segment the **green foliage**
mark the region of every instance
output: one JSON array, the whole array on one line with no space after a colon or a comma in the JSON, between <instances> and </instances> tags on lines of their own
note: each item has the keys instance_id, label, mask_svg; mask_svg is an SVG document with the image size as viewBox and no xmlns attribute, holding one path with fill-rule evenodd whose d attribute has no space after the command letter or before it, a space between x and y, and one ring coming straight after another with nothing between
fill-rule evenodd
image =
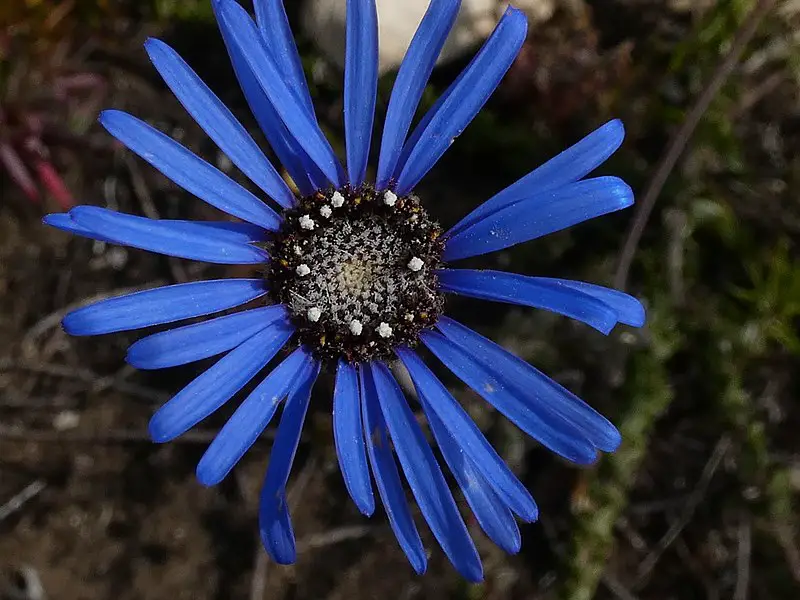
<instances>
[{"instance_id":1,"label":"green foliage","mask_svg":"<svg viewBox=\"0 0 800 600\"><path fill-rule=\"evenodd\" d=\"M212 4L209 0L153 0L153 9L158 20L163 22L179 20L184 21L194 21L206 23L211 23L214 19Z\"/></svg>"},{"instance_id":2,"label":"green foliage","mask_svg":"<svg viewBox=\"0 0 800 600\"><path fill-rule=\"evenodd\" d=\"M712 67L717 59L724 53L743 20L754 4L753 0L729 0L725 2L718 2L701 18L693 34L675 46L670 61L670 70L675 73L682 73L689 72L698 75Z\"/></svg>"},{"instance_id":3,"label":"green foliage","mask_svg":"<svg viewBox=\"0 0 800 600\"><path fill-rule=\"evenodd\" d=\"M574 508L575 522L570 553L566 561L567 578L559 596L565 600L588 600L594 598L615 543L615 526L626 509L632 484L650 447L654 425L668 413L674 398L671 381L687 373L672 373L669 360L679 354L704 373L702 380L692 384L713 400L723 435L735 435L739 477L743 488L751 486L763 492L767 500L755 510L772 522L780 513L783 530L794 530L793 494L771 452L770 432L748 381L756 365L777 351L800 357L800 270L795 241L783 233L766 242L735 209L737 197L760 180L756 159L742 141L738 123L734 118L745 88L741 78L733 77L717 96L693 136L682 170L673 173L660 198L662 229L657 226L658 213L650 220L649 231L658 230L658 239L645 241L639 251L636 283L649 301L647 338L650 349L632 351L621 396L628 402L618 422L625 442L615 454L605 457L598 470L586 476L584 490ZM672 132L683 119L688 106L712 73L753 2L741 0L717 3L673 50L668 60L667 82L680 88L681 108L670 101L652 102L642 120ZM639 57L658 65L663 56ZM750 52L754 53L763 42L756 42Z\"/></svg>"},{"instance_id":4,"label":"green foliage","mask_svg":"<svg viewBox=\"0 0 800 600\"><path fill-rule=\"evenodd\" d=\"M627 369L629 376L621 391L621 396L629 399L619 426L624 442L615 453L604 457L597 470L587 474L583 492L573 505L576 521L568 565L568 575L563 585L560 596L561 600L591 600L603 574L610 550L613 546L616 522L628 504L628 494L648 450L652 430L656 422L670 406L674 396L667 367L669 360L681 346L680 326L675 321L675 314L670 306L660 301L649 309L647 335L651 345L648 349L636 348L631 352Z\"/></svg>"},{"instance_id":5,"label":"green foliage","mask_svg":"<svg viewBox=\"0 0 800 600\"><path fill-rule=\"evenodd\" d=\"M800 316L800 262L791 256L789 240L782 239L775 246L766 249L747 261L745 267L750 279L750 286L734 289L734 295L743 302L742 315L748 319L746 327L746 340L752 351L758 353L765 352L769 344L776 343L796 355L800 356L800 337L798 333L797 321Z\"/></svg>"}]
</instances>

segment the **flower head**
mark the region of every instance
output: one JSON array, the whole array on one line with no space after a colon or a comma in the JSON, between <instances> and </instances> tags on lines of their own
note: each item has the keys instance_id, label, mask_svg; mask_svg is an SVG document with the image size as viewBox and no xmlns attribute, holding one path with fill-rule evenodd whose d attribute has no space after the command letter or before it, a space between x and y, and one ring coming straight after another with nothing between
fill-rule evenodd
<instances>
[{"instance_id":1,"label":"flower head","mask_svg":"<svg viewBox=\"0 0 800 600\"><path fill-rule=\"evenodd\" d=\"M333 420L336 449L347 490L364 515L374 512L373 481L401 547L418 573L426 569L426 554L406 501L395 458L433 534L455 567L471 581L483 577L479 557L440 467L387 363L397 359L408 370L434 439L483 530L509 553L519 551L520 537L515 518L533 522L539 513L533 498L414 349L421 344L485 400L546 447L575 463L589 463L620 445L617 428L573 394L509 352L443 314L445 293L552 310L607 333L619 322L639 327L645 321L641 303L626 294L587 283L493 271L452 268L449 263L513 246L632 204L631 188L615 177L584 178L620 146L623 126L614 120L485 202L445 233L412 191L481 108L512 63L526 36L526 22L521 12L510 7L478 54L410 134L411 124L426 82L458 11L459 0L433 0L399 70L387 110L375 180L366 180L377 85L377 26L374 0L348 0L344 112L347 161L344 169L319 127L281 1L255 0L255 22L235 0L213 0L233 67L255 117L300 194L296 195L233 115L170 47L155 39L145 44L151 60L182 104L231 161L264 192L264 201L179 144L131 115L106 110L99 119L110 133L184 189L240 221L195 222L147 219L87 205L45 219L45 223L82 236L179 257L224 264L263 265L264 277L195 282L159 288L99 302L70 313L62 324L72 335L90 335L142 328L216 313L255 301L257 307L150 335L131 345L126 360L141 369L158 369L224 355L155 413L149 428L155 442L173 440L223 405L277 357L277 365L246 397L203 456L196 471L200 481L211 486L224 478L284 405L259 504L260 531L266 549L278 563L293 563L297 551L284 493L315 380L323 364L335 369Z\"/></svg>"}]
</instances>

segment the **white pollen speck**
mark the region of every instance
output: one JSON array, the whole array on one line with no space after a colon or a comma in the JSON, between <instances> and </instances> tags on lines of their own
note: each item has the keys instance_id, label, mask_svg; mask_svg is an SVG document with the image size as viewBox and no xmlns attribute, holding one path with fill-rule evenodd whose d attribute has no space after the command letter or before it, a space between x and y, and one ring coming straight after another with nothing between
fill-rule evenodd
<instances>
[{"instance_id":1,"label":"white pollen speck","mask_svg":"<svg viewBox=\"0 0 800 600\"><path fill-rule=\"evenodd\" d=\"M381 322L377 330L378 334L383 338L388 338L392 336L393 331L391 327L385 322Z\"/></svg>"},{"instance_id":2,"label":"white pollen speck","mask_svg":"<svg viewBox=\"0 0 800 600\"><path fill-rule=\"evenodd\" d=\"M345 200L344 196L339 192L335 191L331 198L331 203L335 208L339 208L344 204Z\"/></svg>"},{"instance_id":3,"label":"white pollen speck","mask_svg":"<svg viewBox=\"0 0 800 600\"><path fill-rule=\"evenodd\" d=\"M304 277L310 273L311 271L309 267L304 263L298 266L295 271L300 277Z\"/></svg>"},{"instance_id":4,"label":"white pollen speck","mask_svg":"<svg viewBox=\"0 0 800 600\"><path fill-rule=\"evenodd\" d=\"M304 215L299 219L299 223L302 228L308 230L313 230L316 225L313 219L308 215Z\"/></svg>"},{"instance_id":5,"label":"white pollen speck","mask_svg":"<svg viewBox=\"0 0 800 600\"><path fill-rule=\"evenodd\" d=\"M322 216L326 218L330 217L332 213L332 211L331 207L327 205L323 205L320 209L319 211Z\"/></svg>"},{"instance_id":6,"label":"white pollen speck","mask_svg":"<svg viewBox=\"0 0 800 600\"><path fill-rule=\"evenodd\" d=\"M384 203L388 206L393 207L396 203L398 198L397 195L390 190L387 190L384 194L383 199Z\"/></svg>"},{"instance_id":7,"label":"white pollen speck","mask_svg":"<svg viewBox=\"0 0 800 600\"><path fill-rule=\"evenodd\" d=\"M418 257L414 256L409 262L407 266L412 271L417 272L421 270L424 266L424 262Z\"/></svg>"},{"instance_id":8,"label":"white pollen speck","mask_svg":"<svg viewBox=\"0 0 800 600\"><path fill-rule=\"evenodd\" d=\"M312 322L316 322L320 320L321 314L321 310L317 307L311 307L307 312L307 318Z\"/></svg>"},{"instance_id":9,"label":"white pollen speck","mask_svg":"<svg viewBox=\"0 0 800 600\"><path fill-rule=\"evenodd\" d=\"M352 319L349 324L349 328L352 334L357 336L361 334L363 329L362 323L356 319Z\"/></svg>"}]
</instances>

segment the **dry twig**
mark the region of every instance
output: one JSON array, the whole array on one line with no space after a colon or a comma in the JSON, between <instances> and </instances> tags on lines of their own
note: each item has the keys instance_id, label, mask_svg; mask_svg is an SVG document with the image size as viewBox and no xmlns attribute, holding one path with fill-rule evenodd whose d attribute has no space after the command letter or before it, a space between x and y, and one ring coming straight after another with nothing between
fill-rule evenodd
<instances>
[{"instance_id":1,"label":"dry twig","mask_svg":"<svg viewBox=\"0 0 800 600\"><path fill-rule=\"evenodd\" d=\"M268 566L268 557L261 544L260 537L258 538L256 552L254 570L251 582L250 600L263 600L266 586L266 578ZM317 463L315 459L310 459L301 472L291 487L288 492L286 501L291 511L295 506L298 500L303 494L308 484L316 471Z\"/></svg>"},{"instance_id":2,"label":"dry twig","mask_svg":"<svg viewBox=\"0 0 800 600\"><path fill-rule=\"evenodd\" d=\"M374 527L359 525L353 526L345 526L329 530L323 533L310 535L298 542L298 554L308 550L323 548L332 545L351 540L360 539L369 535L376 529Z\"/></svg>"},{"instance_id":3,"label":"dry twig","mask_svg":"<svg viewBox=\"0 0 800 600\"><path fill-rule=\"evenodd\" d=\"M21 428L0 425L0 441L47 443L72 443L105 444L134 443L145 442L152 443L151 437L147 431L119 429L108 430L100 432L95 431L83 432L79 431L61 432L50 430ZM171 442L181 444L201 444L210 443L216 436L218 431L195 429L186 432Z\"/></svg>"},{"instance_id":4,"label":"dry twig","mask_svg":"<svg viewBox=\"0 0 800 600\"><path fill-rule=\"evenodd\" d=\"M97 294L70 304L51 313L42 318L27 331L22 341L22 350L27 357L36 355L35 349L38 341L44 333L58 326L69 312L86 305L113 297L128 294L163 285L167 282L161 280L156 280L140 286L111 290Z\"/></svg>"},{"instance_id":5,"label":"dry twig","mask_svg":"<svg viewBox=\"0 0 800 600\"><path fill-rule=\"evenodd\" d=\"M716 445L712 454L705 466L698 482L684 506L678 519L674 521L668 530L653 550L645 558L640 564L636 578L636 587L640 586L653 570L660 558L690 521L695 511L704 497L709 484L721 462L731 446L731 440L727 437L723 437Z\"/></svg>"},{"instance_id":6,"label":"dry twig","mask_svg":"<svg viewBox=\"0 0 800 600\"><path fill-rule=\"evenodd\" d=\"M0 523L11 515L44 490L47 484L42 480L37 479L29 484L0 507Z\"/></svg>"},{"instance_id":7,"label":"dry twig","mask_svg":"<svg viewBox=\"0 0 800 600\"><path fill-rule=\"evenodd\" d=\"M702 118L719 91L733 71L746 47L755 34L763 18L768 14L775 4L777 0L760 0L747 16L732 42L729 51L717 67L702 92L698 97L680 128L673 137L643 195L637 206L633 221L628 231L621 251L613 284L616 289L625 289L631 265L646 225L660 193Z\"/></svg>"},{"instance_id":8,"label":"dry twig","mask_svg":"<svg viewBox=\"0 0 800 600\"><path fill-rule=\"evenodd\" d=\"M752 546L752 524L748 516L742 515L738 530L737 576L735 589L733 596L733 600L746 600L749 595L749 587Z\"/></svg>"},{"instance_id":9,"label":"dry twig","mask_svg":"<svg viewBox=\"0 0 800 600\"><path fill-rule=\"evenodd\" d=\"M168 394L145 386L119 381L118 377L105 378L87 369L79 369L65 365L14 360L9 358L0 358L0 371L19 370L50 376L77 380L91 385L91 391L97 393L110 388L125 394L155 403L164 403L172 396Z\"/></svg>"}]
</instances>

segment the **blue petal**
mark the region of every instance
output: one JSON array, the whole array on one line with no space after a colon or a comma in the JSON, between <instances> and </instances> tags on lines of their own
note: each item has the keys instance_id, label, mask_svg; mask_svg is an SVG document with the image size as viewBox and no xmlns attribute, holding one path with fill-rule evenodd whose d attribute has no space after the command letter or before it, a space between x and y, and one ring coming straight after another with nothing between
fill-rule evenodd
<instances>
[{"instance_id":1,"label":"blue petal","mask_svg":"<svg viewBox=\"0 0 800 600\"><path fill-rule=\"evenodd\" d=\"M440 418L463 452L470 458L506 503L525 521L532 522L538 518L538 509L534 500L526 488L511 471L480 431L474 422L441 382L428 368L416 353L406 348L399 348L397 353L408 370L419 396L427 413L429 408Z\"/></svg>"},{"instance_id":2,"label":"blue petal","mask_svg":"<svg viewBox=\"0 0 800 600\"><path fill-rule=\"evenodd\" d=\"M239 306L262 296L267 292L262 279L223 279L197 282L168 286L103 300L71 312L64 318L62 325L67 333L78 336L102 334L130 330L202 316Z\"/></svg>"},{"instance_id":3,"label":"blue petal","mask_svg":"<svg viewBox=\"0 0 800 600\"><path fill-rule=\"evenodd\" d=\"M460 73L456 79L439 97L433 105L424 115L403 147L397 167L393 175L396 179L398 173L434 118L438 118L442 106L454 104L451 98L453 94L462 88L461 82L471 73L470 68L477 58L477 55L464 70Z\"/></svg>"},{"instance_id":4,"label":"blue petal","mask_svg":"<svg viewBox=\"0 0 800 600\"><path fill-rule=\"evenodd\" d=\"M633 204L633 192L625 182L615 177L600 177L581 181L531 196L495 212L471 224L447 239L444 258L449 261L476 256L499 250L561 230L596 217L625 208Z\"/></svg>"},{"instance_id":5,"label":"blue petal","mask_svg":"<svg viewBox=\"0 0 800 600\"><path fill-rule=\"evenodd\" d=\"M448 368L471 388L526 433L554 452L574 462L581 464L592 464L597 458L596 451L577 429L568 423L555 419L548 422L537 412L538 403L523 401L527 394L506 384L500 377L468 352L437 332L426 332L421 335L422 341Z\"/></svg>"},{"instance_id":6,"label":"blue petal","mask_svg":"<svg viewBox=\"0 0 800 600\"><path fill-rule=\"evenodd\" d=\"M570 288L591 296L604 303L610 308L615 311L617 320L622 323L635 327L640 327L644 325L646 320L645 308L639 300L623 292L613 289L584 282L559 279L551 279L552 283Z\"/></svg>"},{"instance_id":7,"label":"blue petal","mask_svg":"<svg viewBox=\"0 0 800 600\"><path fill-rule=\"evenodd\" d=\"M421 397L430 428L443 456L461 489L479 524L490 539L508 553L516 554L521 546L521 535L512 512L494 491L489 481L485 478L476 465L462 450L460 446L427 402Z\"/></svg>"},{"instance_id":8,"label":"blue petal","mask_svg":"<svg viewBox=\"0 0 800 600\"><path fill-rule=\"evenodd\" d=\"M158 369L182 365L214 356L233 349L257 333L279 320L286 321L287 315L286 309L281 305L274 305L245 311L190 325L154 334L137 341L127 351L126 362L140 369Z\"/></svg>"},{"instance_id":9,"label":"blue petal","mask_svg":"<svg viewBox=\"0 0 800 600\"><path fill-rule=\"evenodd\" d=\"M286 403L272 450L264 484L261 493L259 512L259 525L262 541L268 553L278 564L290 564L296 561L295 539L286 501L286 486L298 445L310 398L311 391L320 369L319 361L314 361L310 369L307 369L298 385L291 393Z\"/></svg>"},{"instance_id":10,"label":"blue petal","mask_svg":"<svg viewBox=\"0 0 800 600\"><path fill-rule=\"evenodd\" d=\"M333 421L336 450L341 470L347 490L356 505L363 514L370 515L374 512L375 505L365 448L363 423L361 414L358 375L356 369L341 358L338 363L333 404Z\"/></svg>"},{"instance_id":11,"label":"blue petal","mask_svg":"<svg viewBox=\"0 0 800 600\"><path fill-rule=\"evenodd\" d=\"M43 223L50 226L69 233L94 240L113 243L114 242L102 235L80 226L74 221L68 213L54 213L43 216Z\"/></svg>"},{"instance_id":12,"label":"blue petal","mask_svg":"<svg viewBox=\"0 0 800 600\"><path fill-rule=\"evenodd\" d=\"M432 0L408 49L398 72L391 95L385 121L379 161L376 185L377 189L385 189L394 175L406 137L426 84L441 50L457 16L461 0Z\"/></svg>"},{"instance_id":13,"label":"blue petal","mask_svg":"<svg viewBox=\"0 0 800 600\"><path fill-rule=\"evenodd\" d=\"M291 91L296 93L295 99L306 111L313 122L317 124L317 119L300 57L289 24L282 0L254 0L256 20L265 49ZM280 123L286 139L284 143L290 146L296 160L304 171L303 178L309 180L312 190L304 195L308 195L314 191L328 186L329 182L325 176L283 125L276 113L277 119ZM342 176L341 167L337 160L336 164L340 181Z\"/></svg>"},{"instance_id":14,"label":"blue petal","mask_svg":"<svg viewBox=\"0 0 800 600\"><path fill-rule=\"evenodd\" d=\"M575 144L485 202L454 226L446 235L451 236L471 224L505 207L535 195L579 180L594 170L607 160L620 146L624 138L624 128L621 120L615 119L602 126Z\"/></svg>"},{"instance_id":15,"label":"blue petal","mask_svg":"<svg viewBox=\"0 0 800 600\"><path fill-rule=\"evenodd\" d=\"M259 85L250 67L235 44L231 40L228 30L220 25L220 30L238 81L253 114L281 163L291 177L302 196L308 196L320 187L327 185L327 181L314 165L312 170L306 167L310 160L298 146L276 112L269 99ZM310 178L313 172L320 175L319 184L313 184ZM212 7L218 16L219 0L212 0Z\"/></svg>"},{"instance_id":16,"label":"blue petal","mask_svg":"<svg viewBox=\"0 0 800 600\"><path fill-rule=\"evenodd\" d=\"M246 398L223 427L208 448L199 462L196 472L198 480L204 485L215 485L223 480L257 439L269 424L282 400L287 396L297 383L310 373L313 361L302 348L298 348L278 365Z\"/></svg>"},{"instance_id":17,"label":"blue petal","mask_svg":"<svg viewBox=\"0 0 800 600\"><path fill-rule=\"evenodd\" d=\"M547 310L576 319L593 327L607 335L617 322L617 312L598 299L574 288L561 285L553 280L488 270L444 269L437 272L441 286L444 291L466 296L539 308Z\"/></svg>"},{"instance_id":18,"label":"blue petal","mask_svg":"<svg viewBox=\"0 0 800 600\"><path fill-rule=\"evenodd\" d=\"M297 48L293 38L288 19L283 4L283 0L254 0L254 6L257 24L262 34L264 42L273 60L286 82L291 84L291 88L299 92L299 99L311 116L315 115L313 105Z\"/></svg>"},{"instance_id":19,"label":"blue petal","mask_svg":"<svg viewBox=\"0 0 800 600\"><path fill-rule=\"evenodd\" d=\"M295 202L294 195L252 138L230 111L171 47L159 40L151 38L145 43L145 47L154 65L177 98L199 125L240 170L244 173L270 197L285 208L291 208Z\"/></svg>"},{"instance_id":20,"label":"blue petal","mask_svg":"<svg viewBox=\"0 0 800 600\"><path fill-rule=\"evenodd\" d=\"M394 447L410 487L424 516L437 540L452 563L465 578L472 582L483 580L483 572L479 556L439 466L425 437L406 401L400 388L385 365L375 362L368 366L375 386L383 415L389 430Z\"/></svg>"},{"instance_id":21,"label":"blue petal","mask_svg":"<svg viewBox=\"0 0 800 600\"><path fill-rule=\"evenodd\" d=\"M172 220L162 219L157 222L168 224L171 230L184 231L196 235L220 240L226 242L233 242L244 244L255 242L265 242L268 238L267 231L261 227L247 223L220 221L206 221Z\"/></svg>"},{"instance_id":22,"label":"blue petal","mask_svg":"<svg viewBox=\"0 0 800 600\"><path fill-rule=\"evenodd\" d=\"M217 410L252 379L284 345L294 332L293 328L284 324L274 324L253 336L223 357L218 362L196 378L157 411L150 421L149 430L152 439L157 443L167 442L177 437Z\"/></svg>"},{"instance_id":23,"label":"blue petal","mask_svg":"<svg viewBox=\"0 0 800 600\"><path fill-rule=\"evenodd\" d=\"M451 342L479 361L524 397L529 411L533 411L549 422L561 421L567 425L567 429L583 436L601 450L608 452L615 451L621 442L619 431L608 420L571 392L530 365L493 342L451 319L445 317L438 322L437 326Z\"/></svg>"},{"instance_id":24,"label":"blue petal","mask_svg":"<svg viewBox=\"0 0 800 600\"><path fill-rule=\"evenodd\" d=\"M447 97L435 110L427 122L423 122L404 148L397 174L397 195L406 195L434 165L480 110L510 67L525 40L527 32L527 22L524 13L510 6L490 37L462 74L446 93Z\"/></svg>"},{"instance_id":25,"label":"blue petal","mask_svg":"<svg viewBox=\"0 0 800 600\"><path fill-rule=\"evenodd\" d=\"M344 83L344 115L348 178L351 185L357 187L363 183L366 173L372 134L376 100L378 73L378 27L375 0L347 0L346 17L346 60Z\"/></svg>"},{"instance_id":26,"label":"blue petal","mask_svg":"<svg viewBox=\"0 0 800 600\"><path fill-rule=\"evenodd\" d=\"M415 571L419 574L424 573L427 567L427 557L418 531L411 515L395 461L393 457L385 422L382 414L374 382L367 367L363 366L359 369L359 377L363 417L368 454L376 484L391 527L401 547Z\"/></svg>"},{"instance_id":27,"label":"blue petal","mask_svg":"<svg viewBox=\"0 0 800 600\"><path fill-rule=\"evenodd\" d=\"M267 230L249 223L231 223L227 221L192 221L161 219L160 223L168 223L172 229L190 232L228 242L237 242L241 244L248 244L252 242L264 242L268 239Z\"/></svg>"},{"instance_id":28,"label":"blue petal","mask_svg":"<svg viewBox=\"0 0 800 600\"><path fill-rule=\"evenodd\" d=\"M220 0L218 7L221 26L227 29L230 42L237 47L240 54L248 64L259 85L268 97L279 116L296 140L314 161L320 169L337 188L341 185L340 174L340 166L332 148L317 124L281 75L266 49L260 34L255 25L242 7L232 0Z\"/></svg>"},{"instance_id":29,"label":"blue petal","mask_svg":"<svg viewBox=\"0 0 800 600\"><path fill-rule=\"evenodd\" d=\"M173 229L186 231L194 234L229 242L246 243L267 241L267 232L263 228L247 223L220 221L158 220L159 222L167 224ZM92 239L112 243L116 243L107 237L78 225L67 212L47 215L42 219L44 223L64 231Z\"/></svg>"},{"instance_id":30,"label":"blue petal","mask_svg":"<svg viewBox=\"0 0 800 600\"><path fill-rule=\"evenodd\" d=\"M226 175L169 137L142 121L124 112L113 110L105 110L98 120L114 137L182 188L228 214L270 230L277 230L281 222L279 215L265 203Z\"/></svg>"},{"instance_id":31,"label":"blue petal","mask_svg":"<svg viewBox=\"0 0 800 600\"><path fill-rule=\"evenodd\" d=\"M99 207L89 206L77 206L70 211L70 216L77 225L90 230L103 232L104 236L116 243L158 253L189 259L221 264L260 264L269 261L268 253L260 248L244 243L221 239L212 231L212 236L205 235L206 230L213 230L198 223L188 227L184 224L175 226L171 222L156 220L120 213Z\"/></svg>"}]
</instances>

